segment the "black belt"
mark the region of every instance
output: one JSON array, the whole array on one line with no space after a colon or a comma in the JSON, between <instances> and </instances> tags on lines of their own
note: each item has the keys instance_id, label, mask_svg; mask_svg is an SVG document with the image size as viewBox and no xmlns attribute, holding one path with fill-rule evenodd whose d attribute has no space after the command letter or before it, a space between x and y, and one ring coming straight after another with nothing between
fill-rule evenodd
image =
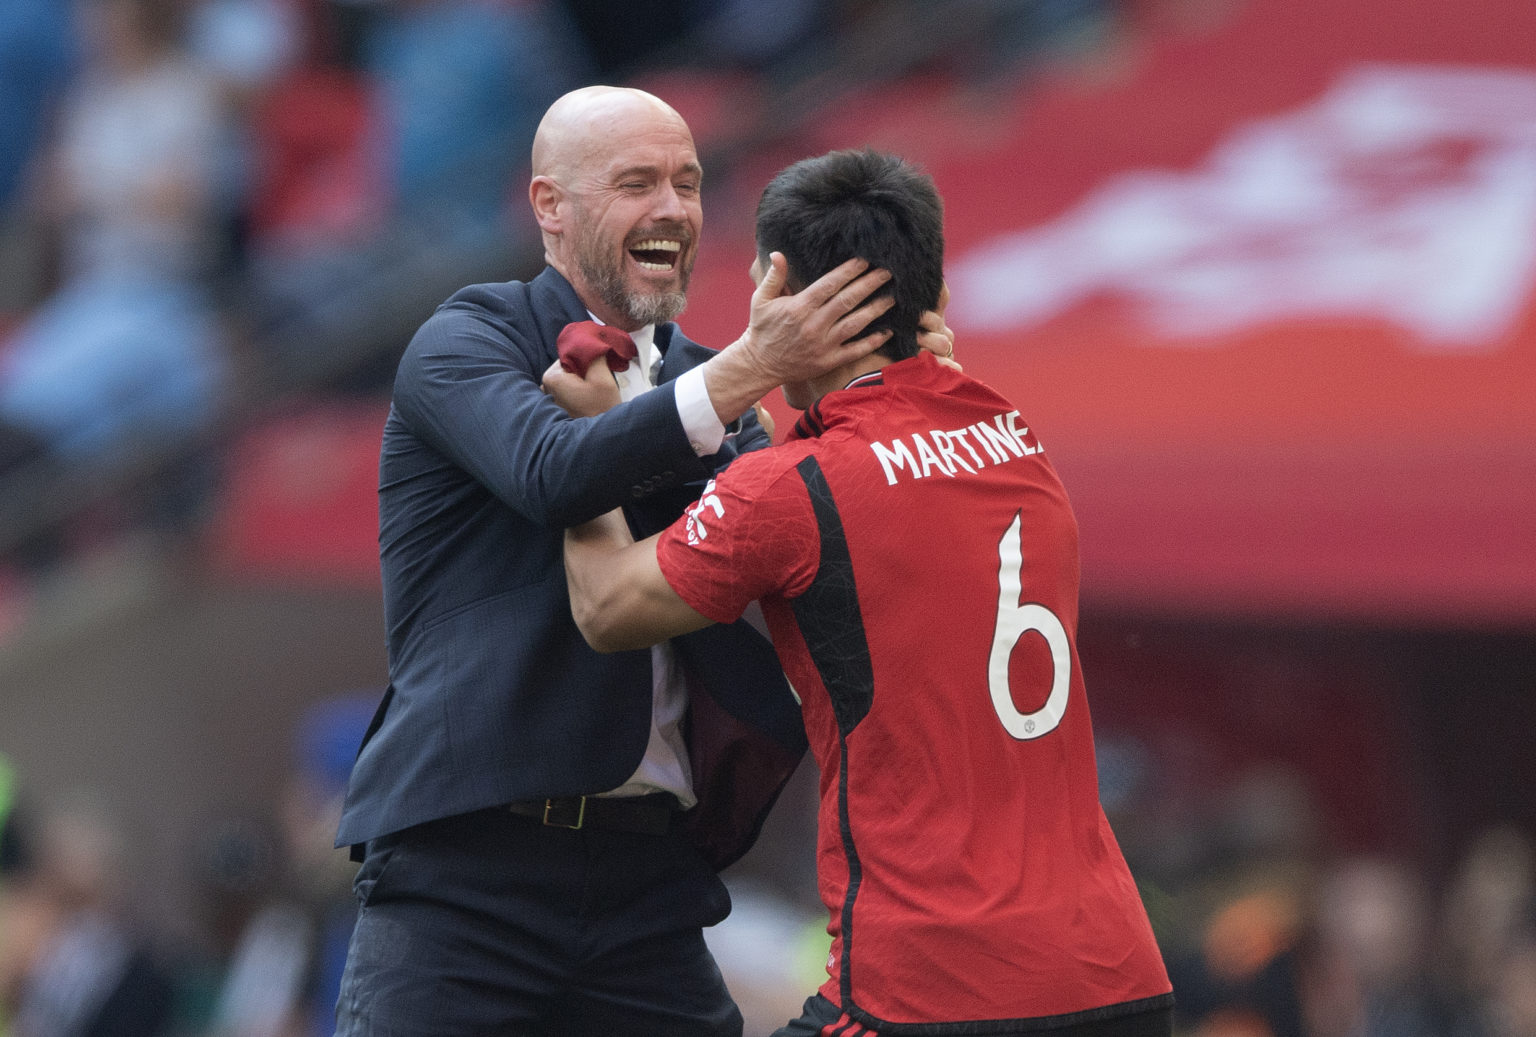
<instances>
[{"instance_id":1,"label":"black belt","mask_svg":"<svg viewBox=\"0 0 1536 1037\"><path fill-rule=\"evenodd\" d=\"M546 826L573 829L586 827L651 835L662 835L669 832L678 810L678 801L669 793L655 793L650 795L627 797L606 797L578 796L514 802L507 804L506 809L514 814L535 819Z\"/></svg>"}]
</instances>

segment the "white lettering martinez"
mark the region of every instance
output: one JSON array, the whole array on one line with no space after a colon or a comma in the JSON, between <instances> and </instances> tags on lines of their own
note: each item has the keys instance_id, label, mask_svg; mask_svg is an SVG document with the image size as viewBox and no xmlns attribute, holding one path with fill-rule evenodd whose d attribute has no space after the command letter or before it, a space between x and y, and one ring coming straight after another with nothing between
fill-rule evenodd
<instances>
[{"instance_id":1,"label":"white lettering martinez","mask_svg":"<svg viewBox=\"0 0 1536 1037\"><path fill-rule=\"evenodd\" d=\"M951 478L959 474L975 474L984 468L1040 453L1042 448L1028 426L1020 424L1018 411L996 414L991 420L952 430L933 430L912 433L904 439L871 443L870 447L881 468L889 486L898 482L898 473L905 473L913 480L925 478L937 472Z\"/></svg>"}]
</instances>

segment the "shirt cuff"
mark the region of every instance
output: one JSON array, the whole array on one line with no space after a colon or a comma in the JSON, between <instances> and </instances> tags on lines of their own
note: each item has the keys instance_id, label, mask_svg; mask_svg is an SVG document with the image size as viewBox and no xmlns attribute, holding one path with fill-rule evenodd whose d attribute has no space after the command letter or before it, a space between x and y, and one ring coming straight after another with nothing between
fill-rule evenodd
<instances>
[{"instance_id":1,"label":"shirt cuff","mask_svg":"<svg viewBox=\"0 0 1536 1037\"><path fill-rule=\"evenodd\" d=\"M708 396L702 366L697 366L680 375L675 382L675 400L681 422L694 453L701 458L718 452L726 436L725 426L721 423Z\"/></svg>"}]
</instances>

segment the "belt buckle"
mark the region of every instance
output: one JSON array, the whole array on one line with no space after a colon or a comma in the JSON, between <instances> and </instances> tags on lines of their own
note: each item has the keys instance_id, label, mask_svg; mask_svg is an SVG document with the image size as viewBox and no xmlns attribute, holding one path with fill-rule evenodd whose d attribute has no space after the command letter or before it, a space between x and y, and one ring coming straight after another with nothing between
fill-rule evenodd
<instances>
[{"instance_id":1,"label":"belt buckle","mask_svg":"<svg viewBox=\"0 0 1536 1037\"><path fill-rule=\"evenodd\" d=\"M552 819L551 812L559 807L558 801L554 799L546 799L542 818L542 822L545 826L566 828L577 831L583 827L587 797L582 795L578 800L578 806L574 823L560 819Z\"/></svg>"}]
</instances>

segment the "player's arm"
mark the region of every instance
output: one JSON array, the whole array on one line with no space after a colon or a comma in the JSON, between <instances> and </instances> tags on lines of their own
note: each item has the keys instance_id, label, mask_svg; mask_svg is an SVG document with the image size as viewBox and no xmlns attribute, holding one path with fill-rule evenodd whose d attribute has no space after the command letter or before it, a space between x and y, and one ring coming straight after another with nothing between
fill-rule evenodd
<instances>
[{"instance_id":1,"label":"player's arm","mask_svg":"<svg viewBox=\"0 0 1536 1037\"><path fill-rule=\"evenodd\" d=\"M612 652L646 647L704 627L713 622L682 601L665 578L657 561L656 536L635 543L620 511L613 511L587 523L566 530L564 556L573 618L588 644L598 652Z\"/></svg>"}]
</instances>

